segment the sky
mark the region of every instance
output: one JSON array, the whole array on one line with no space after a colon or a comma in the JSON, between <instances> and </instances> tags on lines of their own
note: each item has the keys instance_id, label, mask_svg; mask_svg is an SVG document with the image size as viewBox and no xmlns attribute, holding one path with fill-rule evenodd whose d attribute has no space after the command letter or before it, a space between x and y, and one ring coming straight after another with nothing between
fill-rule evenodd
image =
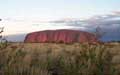
<instances>
[{"instance_id":1,"label":"sky","mask_svg":"<svg viewBox=\"0 0 120 75\"><path fill-rule=\"evenodd\" d=\"M100 14L104 14L114 11L120 10L120 0L0 0L0 11L1 9L0 13L1 17L22 17L31 18L35 17L43 19L50 19L67 18L83 18L88 17L92 15Z\"/></svg>"},{"instance_id":2,"label":"sky","mask_svg":"<svg viewBox=\"0 0 120 75\"><path fill-rule=\"evenodd\" d=\"M2 21L0 21L0 26L4 26L5 28L4 35L9 35L21 33L27 33L35 31L50 29L56 29L69 28L73 28L74 26L67 25L61 24L50 23L47 21L52 21L61 19L65 20L78 19L87 19L93 16L100 15L104 15L111 14L114 12L120 11L120 0L0 0L0 19L1 17Z\"/></svg>"}]
</instances>

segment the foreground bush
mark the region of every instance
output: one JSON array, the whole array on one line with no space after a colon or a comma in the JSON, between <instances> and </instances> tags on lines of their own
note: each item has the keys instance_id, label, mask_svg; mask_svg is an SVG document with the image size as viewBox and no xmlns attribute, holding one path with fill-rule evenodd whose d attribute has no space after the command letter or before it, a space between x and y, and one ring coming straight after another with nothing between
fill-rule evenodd
<instances>
[{"instance_id":1,"label":"foreground bush","mask_svg":"<svg viewBox=\"0 0 120 75\"><path fill-rule=\"evenodd\" d=\"M119 75L119 71L118 73L111 62L112 58L112 56L109 52L107 48L103 45L87 45L81 44L83 45L76 45L76 47L72 48L75 50L70 50L69 48L65 48L64 49L65 45L62 45L62 47L59 53L54 53L54 49L48 46L46 46L43 50L42 48L38 49L35 49L29 52L30 51L26 50L25 49L22 45L21 47L13 46L10 48L3 50L0 51L0 75ZM80 48L77 48L78 47Z\"/></svg>"}]
</instances>

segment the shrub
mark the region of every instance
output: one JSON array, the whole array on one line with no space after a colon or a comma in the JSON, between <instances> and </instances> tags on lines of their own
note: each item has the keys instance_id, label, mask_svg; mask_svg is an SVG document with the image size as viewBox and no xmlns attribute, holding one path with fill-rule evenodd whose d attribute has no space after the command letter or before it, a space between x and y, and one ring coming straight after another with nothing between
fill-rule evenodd
<instances>
[{"instance_id":1,"label":"shrub","mask_svg":"<svg viewBox=\"0 0 120 75\"><path fill-rule=\"evenodd\" d=\"M23 47L19 48L16 48L18 47L8 49L4 52L0 53L0 74L3 75L117 75L117 74L116 70L111 62L112 58L112 56L104 45L95 45L83 44L79 44L75 45L75 46L71 52L69 48L64 48L68 45L62 44L61 52L56 56L54 55L53 51L54 51L51 47L51 45L47 44L46 51L42 50L42 48L38 49L33 49L30 53L27 49L27 52ZM43 51L45 52L41 52L41 50Z\"/></svg>"}]
</instances>

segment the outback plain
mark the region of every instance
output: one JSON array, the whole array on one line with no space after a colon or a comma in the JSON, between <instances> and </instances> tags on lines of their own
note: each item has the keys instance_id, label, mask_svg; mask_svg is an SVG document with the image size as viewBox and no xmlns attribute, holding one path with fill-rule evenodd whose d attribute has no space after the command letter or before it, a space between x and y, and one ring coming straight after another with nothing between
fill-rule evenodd
<instances>
[{"instance_id":1,"label":"outback plain","mask_svg":"<svg viewBox=\"0 0 120 75\"><path fill-rule=\"evenodd\" d=\"M86 43L82 44L78 43L69 44L59 43L6 43L1 43L0 56L0 75L119 75L120 73L120 43L116 42L112 42L114 43L95 44L90 44Z\"/></svg>"}]
</instances>

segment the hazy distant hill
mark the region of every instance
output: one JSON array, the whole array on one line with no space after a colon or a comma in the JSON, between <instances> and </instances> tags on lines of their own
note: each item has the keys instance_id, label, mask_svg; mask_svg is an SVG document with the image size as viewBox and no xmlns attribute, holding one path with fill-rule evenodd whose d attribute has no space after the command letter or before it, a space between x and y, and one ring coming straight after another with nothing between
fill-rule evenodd
<instances>
[{"instance_id":1,"label":"hazy distant hill","mask_svg":"<svg viewBox=\"0 0 120 75\"><path fill-rule=\"evenodd\" d=\"M11 42L24 42L24 41L26 34L18 34L14 35L11 35L5 36L6 39Z\"/></svg>"}]
</instances>

